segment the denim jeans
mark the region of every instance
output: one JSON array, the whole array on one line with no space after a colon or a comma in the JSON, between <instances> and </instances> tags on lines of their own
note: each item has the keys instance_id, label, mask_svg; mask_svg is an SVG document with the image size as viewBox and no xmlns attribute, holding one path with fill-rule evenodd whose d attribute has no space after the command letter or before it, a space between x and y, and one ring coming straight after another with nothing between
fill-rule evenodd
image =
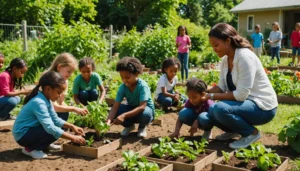
<instances>
[{"instance_id":1,"label":"denim jeans","mask_svg":"<svg viewBox=\"0 0 300 171\"><path fill-rule=\"evenodd\" d=\"M203 119L202 118L207 116L207 112L203 112L199 114L196 113L194 109L188 108L183 108L179 113L178 119L183 123L187 125L192 126L193 123L197 118L198 122L198 128L201 129L205 129L203 130L208 131L212 128L209 129L209 127L204 127L201 125L206 125L206 123L202 123L206 121Z\"/></svg>"},{"instance_id":2,"label":"denim jeans","mask_svg":"<svg viewBox=\"0 0 300 171\"><path fill-rule=\"evenodd\" d=\"M178 58L182 66L181 67L181 77L183 81L184 79L184 70L185 72L186 79L188 79L188 64L189 54L187 53L178 53Z\"/></svg>"},{"instance_id":3,"label":"denim jeans","mask_svg":"<svg viewBox=\"0 0 300 171\"><path fill-rule=\"evenodd\" d=\"M172 106L176 106L179 104L177 103L170 97L165 96L163 93L160 93L157 98L157 102L164 108L162 109L165 109ZM185 96L181 95L180 96L180 100L181 100L185 102L187 98ZM171 91L167 91L169 92L167 93L174 94L176 93L172 90Z\"/></svg>"},{"instance_id":4,"label":"denim jeans","mask_svg":"<svg viewBox=\"0 0 300 171\"><path fill-rule=\"evenodd\" d=\"M11 97L3 96L5 97L0 97L0 117L3 118L8 118L10 114L10 113L20 102L21 101L19 96L15 96Z\"/></svg>"},{"instance_id":5,"label":"denim jeans","mask_svg":"<svg viewBox=\"0 0 300 171\"><path fill-rule=\"evenodd\" d=\"M38 127L33 127L29 128L29 129L21 139L16 142L21 146L26 147L30 150L43 150L47 148L52 143L56 141L56 138L52 135L47 133L43 127L41 126L36 126Z\"/></svg>"},{"instance_id":6,"label":"denim jeans","mask_svg":"<svg viewBox=\"0 0 300 171\"><path fill-rule=\"evenodd\" d=\"M89 103L87 102L96 101L98 99L99 95L99 94L98 90L94 89L95 90L80 90L78 96L78 98L83 105L87 105Z\"/></svg>"},{"instance_id":7,"label":"denim jeans","mask_svg":"<svg viewBox=\"0 0 300 171\"><path fill-rule=\"evenodd\" d=\"M267 123L271 121L274 117L277 111L277 107L271 110L266 111L259 108L252 100L246 100L242 102L238 101L220 101L216 103L210 107L208 113L200 118L200 122L205 129L212 129L213 126L216 126L226 132L234 132L239 134L244 137L251 135L255 129L254 125L262 125Z\"/></svg>"},{"instance_id":8,"label":"denim jeans","mask_svg":"<svg viewBox=\"0 0 300 171\"><path fill-rule=\"evenodd\" d=\"M133 123L139 123L139 128L144 128L153 120L154 116L154 110L147 106L146 106L145 110L141 113L137 115L130 118L125 119L123 123L121 124L125 127L129 127L133 125L135 124ZM131 106L123 104L121 104L116 116L117 117L123 114L136 108L136 107Z\"/></svg>"},{"instance_id":9,"label":"denim jeans","mask_svg":"<svg viewBox=\"0 0 300 171\"><path fill-rule=\"evenodd\" d=\"M295 56L296 56L296 53L299 57L300 55L300 47L292 47L292 55Z\"/></svg>"},{"instance_id":10,"label":"denim jeans","mask_svg":"<svg viewBox=\"0 0 300 171\"><path fill-rule=\"evenodd\" d=\"M276 56L277 60L277 63L280 64L280 52L279 54L280 47L279 46L277 47L271 47L271 56L272 60L274 60L274 56Z\"/></svg>"},{"instance_id":11,"label":"denim jeans","mask_svg":"<svg viewBox=\"0 0 300 171\"><path fill-rule=\"evenodd\" d=\"M58 117L59 117L65 121L67 121L69 116L69 112L57 112Z\"/></svg>"}]
</instances>

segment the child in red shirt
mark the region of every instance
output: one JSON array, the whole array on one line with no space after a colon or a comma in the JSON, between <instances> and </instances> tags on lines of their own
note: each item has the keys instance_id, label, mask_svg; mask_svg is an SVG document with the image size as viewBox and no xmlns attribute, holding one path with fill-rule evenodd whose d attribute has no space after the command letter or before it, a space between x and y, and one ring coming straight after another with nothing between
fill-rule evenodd
<instances>
[{"instance_id":1,"label":"child in red shirt","mask_svg":"<svg viewBox=\"0 0 300 171\"><path fill-rule=\"evenodd\" d=\"M292 32L291 37L292 54L292 63L289 64L293 66L295 62L296 52L298 57L298 62L297 66L300 66L300 61L299 63L300 59L300 23L296 23L295 27L295 31Z\"/></svg>"}]
</instances>

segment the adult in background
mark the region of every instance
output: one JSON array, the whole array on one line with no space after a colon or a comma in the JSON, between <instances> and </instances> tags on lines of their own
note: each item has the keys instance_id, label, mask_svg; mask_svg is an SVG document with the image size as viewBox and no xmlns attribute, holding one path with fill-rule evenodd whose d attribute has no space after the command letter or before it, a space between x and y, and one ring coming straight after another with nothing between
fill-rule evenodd
<instances>
[{"instance_id":1,"label":"adult in background","mask_svg":"<svg viewBox=\"0 0 300 171\"><path fill-rule=\"evenodd\" d=\"M219 140L226 140L240 136L239 140L230 143L229 147L236 149L239 148L244 148L248 146L259 139L261 135L255 125L262 125L271 121L275 116L278 104L276 94L268 78L260 61L252 51L252 47L248 41L245 38L241 37L231 25L224 23L219 23L212 28L209 33L209 41L214 50L222 60L220 70L220 77L218 85L208 90L208 94L202 100L220 100L210 107L208 113L205 115L201 115L200 123L207 129L210 129L214 126L216 126L226 132L225 133L216 137Z\"/></svg>"}]
</instances>

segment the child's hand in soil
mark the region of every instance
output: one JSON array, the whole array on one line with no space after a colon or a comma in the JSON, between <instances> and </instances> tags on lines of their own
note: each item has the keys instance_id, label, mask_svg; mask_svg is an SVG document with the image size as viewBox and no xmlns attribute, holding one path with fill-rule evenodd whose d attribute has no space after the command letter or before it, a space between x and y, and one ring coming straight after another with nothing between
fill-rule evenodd
<instances>
[{"instance_id":1,"label":"child's hand in soil","mask_svg":"<svg viewBox=\"0 0 300 171\"><path fill-rule=\"evenodd\" d=\"M198 120L196 119L193 123L189 131L190 132L190 136L195 136L193 135L197 132L198 126Z\"/></svg>"},{"instance_id":2,"label":"child's hand in soil","mask_svg":"<svg viewBox=\"0 0 300 171\"><path fill-rule=\"evenodd\" d=\"M84 136L85 134L82 128L78 127L74 125L72 128L72 129L77 135Z\"/></svg>"},{"instance_id":3,"label":"child's hand in soil","mask_svg":"<svg viewBox=\"0 0 300 171\"><path fill-rule=\"evenodd\" d=\"M181 133L174 131L176 132L174 132L168 136L172 139L175 138L178 138L180 134Z\"/></svg>"},{"instance_id":4,"label":"child's hand in soil","mask_svg":"<svg viewBox=\"0 0 300 171\"><path fill-rule=\"evenodd\" d=\"M85 145L86 143L85 139L81 136L75 135L74 134L71 141L74 143L82 145Z\"/></svg>"},{"instance_id":5,"label":"child's hand in soil","mask_svg":"<svg viewBox=\"0 0 300 171\"><path fill-rule=\"evenodd\" d=\"M119 125L123 123L125 119L125 116L123 115L118 116L114 121L113 124Z\"/></svg>"},{"instance_id":6,"label":"child's hand in soil","mask_svg":"<svg viewBox=\"0 0 300 171\"><path fill-rule=\"evenodd\" d=\"M88 114L90 112L85 108L81 108L75 107L74 110L74 112L80 115L84 116Z\"/></svg>"}]
</instances>

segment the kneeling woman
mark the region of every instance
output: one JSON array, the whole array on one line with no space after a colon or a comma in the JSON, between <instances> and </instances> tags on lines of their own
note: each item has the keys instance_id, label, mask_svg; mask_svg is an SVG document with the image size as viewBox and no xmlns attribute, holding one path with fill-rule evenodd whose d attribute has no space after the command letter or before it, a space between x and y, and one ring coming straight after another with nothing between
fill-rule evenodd
<instances>
[{"instance_id":1,"label":"kneeling woman","mask_svg":"<svg viewBox=\"0 0 300 171\"><path fill-rule=\"evenodd\" d=\"M240 36L232 26L224 23L220 23L213 27L209 33L209 40L214 50L222 60L220 70L220 79L218 85L207 91L210 93L205 96L204 100L210 99L213 100L220 100L219 102L210 107L206 120L206 129L211 129L214 125L226 132L223 134L216 137L216 139L223 140L227 140L241 135L241 138L237 141L232 142L229 146L234 149L247 147L252 143L258 140L261 136L259 130L253 125L262 125L271 121L275 116L278 104L276 94L269 80L259 59L252 51L252 47L248 41Z\"/></svg>"},{"instance_id":2,"label":"kneeling woman","mask_svg":"<svg viewBox=\"0 0 300 171\"><path fill-rule=\"evenodd\" d=\"M54 110L52 103L49 101L56 101L60 96L66 87L66 82L62 76L58 73L51 71L44 74L41 78L38 85L34 88L30 95L25 98L24 105L17 118L14 124L13 129L13 135L18 144L25 148L21 151L25 154L37 159L48 157L42 150L46 149L46 148L58 150L60 148L50 143L52 143L61 137L82 145L85 144L85 139L81 136L84 135L83 129L69 123L59 118ZM71 128L77 135L73 135L63 131L61 128ZM42 91L38 91L41 86Z\"/></svg>"}]
</instances>

